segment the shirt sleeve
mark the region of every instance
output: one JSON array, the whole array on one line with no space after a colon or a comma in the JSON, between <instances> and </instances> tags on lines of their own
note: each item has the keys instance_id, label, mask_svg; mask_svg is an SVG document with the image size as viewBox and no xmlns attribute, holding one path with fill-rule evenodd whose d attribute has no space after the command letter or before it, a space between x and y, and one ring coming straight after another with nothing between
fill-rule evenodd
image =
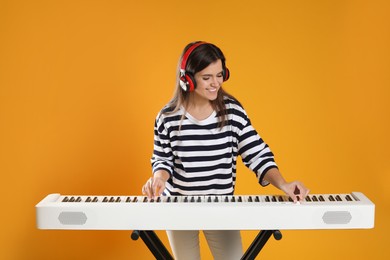
<instances>
[{"instance_id":1,"label":"shirt sleeve","mask_svg":"<svg viewBox=\"0 0 390 260\"><path fill-rule=\"evenodd\" d=\"M266 144L253 127L248 117L244 113L241 119L242 124L238 138L238 152L242 158L243 163L256 174L258 181L263 186L270 184L263 179L265 174L269 169L278 167L274 159L274 156L268 145Z\"/></svg>"},{"instance_id":2,"label":"shirt sleeve","mask_svg":"<svg viewBox=\"0 0 390 260\"><path fill-rule=\"evenodd\" d=\"M155 121L154 132L154 147L153 154L151 160L152 168L152 172L154 173L159 170L164 170L168 171L171 176L173 172L173 155L170 143L169 135L164 123L164 121L161 115L158 115Z\"/></svg>"}]
</instances>

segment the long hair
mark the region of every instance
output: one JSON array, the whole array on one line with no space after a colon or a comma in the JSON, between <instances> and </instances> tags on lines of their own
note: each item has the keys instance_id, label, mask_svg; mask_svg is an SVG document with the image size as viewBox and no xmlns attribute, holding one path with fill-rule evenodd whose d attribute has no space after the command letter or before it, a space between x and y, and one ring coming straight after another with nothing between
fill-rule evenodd
<instances>
[{"instance_id":1,"label":"long hair","mask_svg":"<svg viewBox=\"0 0 390 260\"><path fill-rule=\"evenodd\" d=\"M200 45L193 50L188 58L185 69L187 73L191 73L193 75L198 72L201 71L218 60L221 60L224 71L226 70L226 60L224 55L218 47L210 43L207 43ZM179 60L176 79L176 86L173 98L170 101L168 105L167 113L173 113L178 111L183 106L186 110L189 104L190 96L194 92L188 92L182 89L179 82L180 80L180 67L183 56L190 47L199 42L192 42L185 47ZM218 125L221 129L226 123L227 111L225 103L225 98L227 97L236 100L233 96L226 92L221 86L218 92L217 98L211 102L213 109L217 112L218 118ZM183 113L182 120L185 116Z\"/></svg>"}]
</instances>

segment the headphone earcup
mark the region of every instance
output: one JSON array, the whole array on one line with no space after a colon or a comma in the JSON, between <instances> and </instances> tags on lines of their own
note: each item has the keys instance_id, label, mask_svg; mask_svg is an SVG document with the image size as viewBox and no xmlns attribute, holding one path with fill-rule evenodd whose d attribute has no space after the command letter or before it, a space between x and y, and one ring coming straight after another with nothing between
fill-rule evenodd
<instances>
[{"instance_id":1,"label":"headphone earcup","mask_svg":"<svg viewBox=\"0 0 390 260\"><path fill-rule=\"evenodd\" d=\"M224 79L222 80L227 81L228 80L230 76L230 72L228 68L226 66L225 69L223 71L223 75Z\"/></svg>"},{"instance_id":2,"label":"headphone earcup","mask_svg":"<svg viewBox=\"0 0 390 260\"><path fill-rule=\"evenodd\" d=\"M186 73L184 77L185 77L186 82L187 86L187 91L190 92L194 90L195 90L196 86L196 82L195 78L191 75L192 74Z\"/></svg>"}]
</instances>

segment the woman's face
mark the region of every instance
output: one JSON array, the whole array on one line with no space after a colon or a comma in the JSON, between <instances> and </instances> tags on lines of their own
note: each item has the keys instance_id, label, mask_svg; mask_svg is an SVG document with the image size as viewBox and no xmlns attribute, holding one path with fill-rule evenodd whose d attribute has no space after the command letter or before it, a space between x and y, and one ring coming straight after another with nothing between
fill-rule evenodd
<instances>
[{"instance_id":1,"label":"woman's face","mask_svg":"<svg viewBox=\"0 0 390 260\"><path fill-rule=\"evenodd\" d=\"M222 63L220 59L211 64L203 70L198 72L194 75L197 85L194 91L197 97L202 99L211 101L216 99L220 88L222 84L223 80L223 72Z\"/></svg>"}]
</instances>

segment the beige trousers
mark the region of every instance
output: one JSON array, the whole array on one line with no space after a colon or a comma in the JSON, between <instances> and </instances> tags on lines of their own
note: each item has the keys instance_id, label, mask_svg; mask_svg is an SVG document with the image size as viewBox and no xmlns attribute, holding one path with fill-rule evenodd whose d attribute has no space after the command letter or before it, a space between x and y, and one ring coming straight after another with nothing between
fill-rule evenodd
<instances>
[{"instance_id":1,"label":"beige trousers","mask_svg":"<svg viewBox=\"0 0 390 260\"><path fill-rule=\"evenodd\" d=\"M243 252L240 231L232 230L219 230L215 231L205 230L204 234L211 252L215 260L236 260L241 259ZM167 231L167 235L174 255L175 260L200 260L199 231Z\"/></svg>"}]
</instances>

